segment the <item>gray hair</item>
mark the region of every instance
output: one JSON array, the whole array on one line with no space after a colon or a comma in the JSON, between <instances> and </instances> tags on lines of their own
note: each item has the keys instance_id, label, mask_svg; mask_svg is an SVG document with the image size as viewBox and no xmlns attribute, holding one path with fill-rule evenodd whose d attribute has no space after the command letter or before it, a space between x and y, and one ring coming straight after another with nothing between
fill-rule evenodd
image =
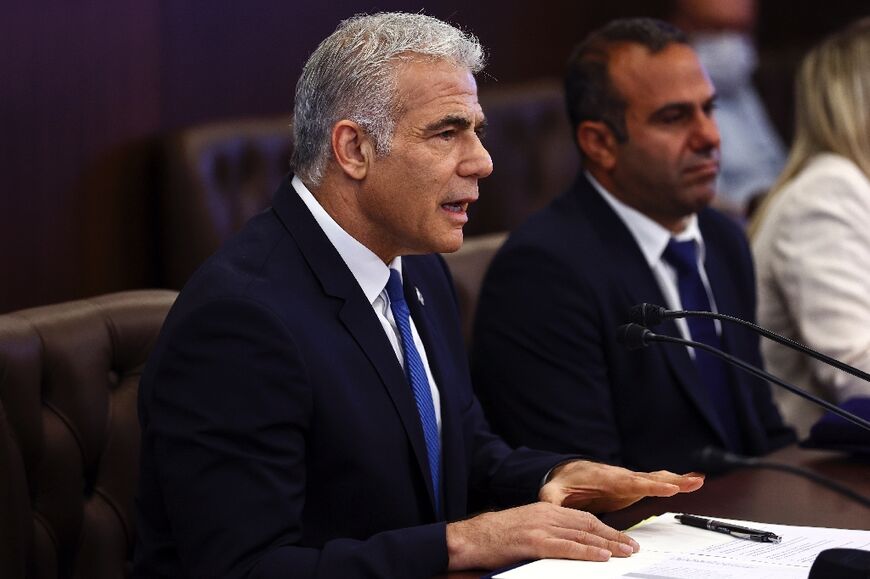
<instances>
[{"instance_id":1,"label":"gray hair","mask_svg":"<svg viewBox=\"0 0 870 579\"><path fill-rule=\"evenodd\" d=\"M293 130L294 135L293 170L304 181L319 185L331 155L331 131L337 121L344 119L355 121L373 138L378 156L389 155L395 123L401 107L396 90L397 64L418 59L445 60L476 73L484 68L484 52L477 38L433 17L421 14L395 13L378 13L372 15L360 14L342 22L332 34L320 43L305 65L296 87Z\"/></svg>"}]
</instances>

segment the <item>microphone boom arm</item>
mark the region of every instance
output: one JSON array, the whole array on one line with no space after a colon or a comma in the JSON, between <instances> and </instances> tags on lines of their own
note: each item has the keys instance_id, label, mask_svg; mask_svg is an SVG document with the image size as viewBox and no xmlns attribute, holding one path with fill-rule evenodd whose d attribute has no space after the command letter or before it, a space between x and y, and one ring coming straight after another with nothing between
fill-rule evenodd
<instances>
[{"instance_id":1,"label":"microphone boom arm","mask_svg":"<svg viewBox=\"0 0 870 579\"><path fill-rule=\"evenodd\" d=\"M776 384L797 395L817 404L864 429L870 432L870 421L854 415L829 402L817 397L783 381L775 376L721 350L703 343L653 333L648 330L644 335L644 342L655 341L673 343L701 349L730 362L747 372L755 376Z\"/></svg>"},{"instance_id":2,"label":"microphone boom arm","mask_svg":"<svg viewBox=\"0 0 870 579\"><path fill-rule=\"evenodd\" d=\"M762 461L760 460L751 465L757 468L772 470L783 472L804 477L820 485L830 489L859 503L866 507L870 508L870 499L855 491L850 488L824 476L820 475L809 470L786 464L770 461Z\"/></svg>"},{"instance_id":3,"label":"microphone boom arm","mask_svg":"<svg viewBox=\"0 0 870 579\"><path fill-rule=\"evenodd\" d=\"M711 467L715 469L728 468L753 468L779 471L803 477L859 503L866 507L870 508L870 499L856 491L830 478L805 468L776 461L740 455L709 446L696 454L701 463L701 468Z\"/></svg>"},{"instance_id":4,"label":"microphone boom arm","mask_svg":"<svg viewBox=\"0 0 870 579\"><path fill-rule=\"evenodd\" d=\"M870 374L810 348L798 342L766 329L753 323L730 315L704 311L678 310L669 311L664 309L661 313L662 318L704 317L736 323L749 328L768 339L793 348L803 353L821 361L849 374L870 382Z\"/></svg>"}]
</instances>

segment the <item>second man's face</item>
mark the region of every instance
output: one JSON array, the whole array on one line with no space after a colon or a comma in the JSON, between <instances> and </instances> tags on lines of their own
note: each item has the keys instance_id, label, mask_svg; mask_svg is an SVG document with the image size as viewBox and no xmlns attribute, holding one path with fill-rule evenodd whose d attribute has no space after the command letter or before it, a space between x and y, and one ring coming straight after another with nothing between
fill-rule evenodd
<instances>
[{"instance_id":1,"label":"second man's face","mask_svg":"<svg viewBox=\"0 0 870 579\"><path fill-rule=\"evenodd\" d=\"M609 69L614 88L626 103L625 117L628 141L618 145L612 178L618 191L613 191L625 202L672 230L679 230L686 217L708 205L715 195L715 183L719 168L719 134L713 115L715 93L714 88L692 49L685 44L672 44L653 55L644 46L628 44L616 49L611 57Z\"/></svg>"},{"instance_id":2,"label":"second man's face","mask_svg":"<svg viewBox=\"0 0 870 579\"><path fill-rule=\"evenodd\" d=\"M396 124L390 154L375 159L367 179L363 208L379 255L393 256L406 254L456 251L464 240L462 229L467 221L467 207L478 198L478 180L492 173L492 160L480 140L484 118L477 96L476 83L470 71L443 61L414 60L400 65L397 75L397 90L402 107Z\"/></svg>"}]
</instances>

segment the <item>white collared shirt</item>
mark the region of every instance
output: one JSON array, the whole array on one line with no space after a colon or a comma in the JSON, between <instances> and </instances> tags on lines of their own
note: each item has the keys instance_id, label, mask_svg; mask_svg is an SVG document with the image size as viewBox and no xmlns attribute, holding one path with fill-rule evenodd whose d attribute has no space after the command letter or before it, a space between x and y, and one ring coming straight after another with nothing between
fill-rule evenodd
<instances>
[{"instance_id":1,"label":"white collared shirt","mask_svg":"<svg viewBox=\"0 0 870 579\"><path fill-rule=\"evenodd\" d=\"M389 278L389 269L396 269L402 277L402 257L395 258L389 267L374 253L344 230L324 209L298 177L294 176L290 184L307 207L318 224L350 270L372 307L381 324L401 366L404 370L404 359L399 331L390 307L390 302L386 290L386 285ZM441 430L440 394L431 371L426 352L412 317L410 323L414 341L425 369L431 392L439 434Z\"/></svg>"},{"instance_id":2,"label":"white collared shirt","mask_svg":"<svg viewBox=\"0 0 870 579\"><path fill-rule=\"evenodd\" d=\"M610 193L587 171L585 176L628 228L642 252L664 296L668 310L683 310L678 290L676 270L662 258L664 252L672 236L678 241L694 240L697 245L697 263L699 272L713 312L717 311L715 302L704 266L705 244L698 225L697 214L689 215L685 230L675 235L661 225L644 214L620 201ZM680 318L674 320L683 338L692 340L686 319ZM721 328L719 320L714 320L717 333L721 335ZM690 355L694 356L693 350L689 348Z\"/></svg>"}]
</instances>

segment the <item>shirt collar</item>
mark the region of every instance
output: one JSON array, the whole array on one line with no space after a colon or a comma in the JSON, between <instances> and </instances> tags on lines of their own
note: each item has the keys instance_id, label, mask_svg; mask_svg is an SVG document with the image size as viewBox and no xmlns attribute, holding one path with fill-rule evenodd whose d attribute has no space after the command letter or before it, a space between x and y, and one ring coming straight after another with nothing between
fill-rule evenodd
<instances>
[{"instance_id":1,"label":"shirt collar","mask_svg":"<svg viewBox=\"0 0 870 579\"><path fill-rule=\"evenodd\" d=\"M326 211L298 177L294 175L291 185L307 207L316 221L348 267L371 305L384 289L388 280L390 268L397 269L401 278L402 270L401 257L396 257L389 267L374 253L344 230Z\"/></svg>"},{"instance_id":2,"label":"shirt collar","mask_svg":"<svg viewBox=\"0 0 870 579\"><path fill-rule=\"evenodd\" d=\"M661 261L661 257L672 237L679 241L695 240L698 246L698 257L703 261L705 251L703 239L698 225L697 214L691 214L688 219L686 227L682 232L675 234L639 211L627 205L615 197L602 186L587 170L585 176L596 190L620 218L632 234L641 250L649 266L653 267Z\"/></svg>"}]
</instances>

